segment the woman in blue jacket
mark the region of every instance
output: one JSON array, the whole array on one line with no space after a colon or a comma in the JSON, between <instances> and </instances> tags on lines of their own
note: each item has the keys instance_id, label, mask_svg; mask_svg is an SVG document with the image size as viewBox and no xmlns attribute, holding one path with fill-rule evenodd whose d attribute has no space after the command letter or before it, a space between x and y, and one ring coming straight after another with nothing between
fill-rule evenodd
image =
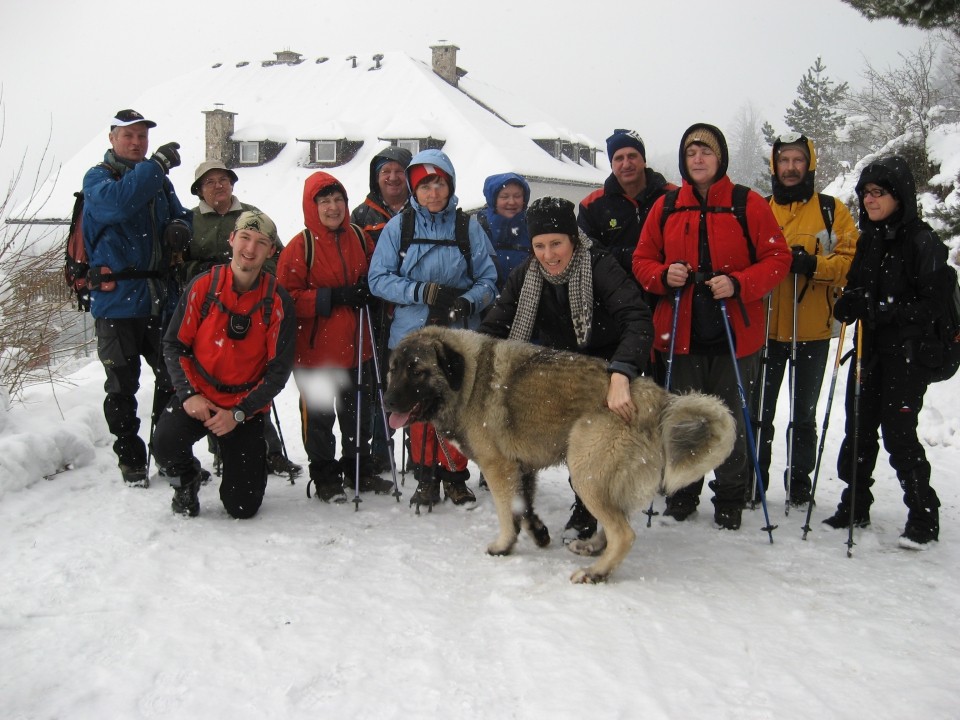
<instances>
[{"instance_id":1,"label":"woman in blue jacket","mask_svg":"<svg viewBox=\"0 0 960 720\"><path fill-rule=\"evenodd\" d=\"M473 328L479 327L479 313L495 300L497 272L491 256L489 240L475 218L467 218L457 207L455 171L448 157L440 150L425 150L414 156L406 170L407 179L411 192L410 207L387 223L381 234L370 263L369 286L373 294L396 305L388 343L391 350L406 335L429 324ZM415 423L410 427L412 461L418 485L410 504L432 506L440 501L439 489L441 480L447 497L457 505L476 500L465 482L469 477L466 458L451 445L438 446L439 437L433 427L426 423ZM458 223L462 230L457 238Z\"/></svg>"},{"instance_id":2,"label":"woman in blue jacket","mask_svg":"<svg viewBox=\"0 0 960 720\"><path fill-rule=\"evenodd\" d=\"M483 191L487 205L477 213L477 218L482 228L487 232L496 253L498 268L498 289L502 290L507 278L515 267L523 263L531 254L530 238L527 228L526 212L530 199L530 187L526 180L516 173L509 172L488 176L485 181Z\"/></svg>"}]
</instances>

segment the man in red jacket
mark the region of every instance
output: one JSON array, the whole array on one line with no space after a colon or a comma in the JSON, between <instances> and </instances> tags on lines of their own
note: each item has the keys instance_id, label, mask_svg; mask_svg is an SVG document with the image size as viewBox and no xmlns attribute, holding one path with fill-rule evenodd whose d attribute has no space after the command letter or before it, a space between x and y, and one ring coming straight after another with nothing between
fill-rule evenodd
<instances>
[{"instance_id":1,"label":"man in red jacket","mask_svg":"<svg viewBox=\"0 0 960 720\"><path fill-rule=\"evenodd\" d=\"M683 184L674 199L673 210L664 216L666 196L654 203L633 256L633 273L648 292L667 298L657 303L654 315L654 348L665 359L672 348L671 391L697 390L723 398L735 417L738 433L733 452L715 471L716 480L709 485L714 492L714 520L721 529L739 530L748 474L748 458L740 396L723 315L726 311L735 345L736 361L747 398L756 376L765 335L763 298L788 275L793 258L767 202L753 190L745 193L744 227L734 211L736 187L726 174L728 151L723 134L714 126L698 122L683 134L678 158ZM665 515L681 521L697 510L702 480L667 498ZM674 311L677 315L676 337L671 339Z\"/></svg>"},{"instance_id":2,"label":"man in red jacket","mask_svg":"<svg viewBox=\"0 0 960 720\"><path fill-rule=\"evenodd\" d=\"M391 492L393 484L375 474L370 451L370 402L357 406L357 367L362 362L363 397L370 398L369 384L373 373L368 314L364 313L364 328L360 327L360 312L371 300L366 278L373 245L365 231L350 224L347 212L347 194L342 184L326 172L317 172L306 178L302 201L305 229L287 244L278 264L278 280L294 299L298 324L294 373L301 395L301 415L310 475L318 498L325 502L345 503L344 478L349 487L381 494ZM341 440L341 456L338 461L333 426L338 420ZM361 413L357 437L357 413ZM361 332L363 353L359 358ZM356 474L359 454L359 480Z\"/></svg>"},{"instance_id":3,"label":"man in red jacket","mask_svg":"<svg viewBox=\"0 0 960 720\"><path fill-rule=\"evenodd\" d=\"M210 432L218 437L223 465L220 496L227 513L236 518L250 518L258 512L265 493L267 474L264 417L291 374L296 326L292 299L262 267L276 249L276 228L271 219L261 212L246 211L239 216L229 242L233 252L231 262L197 276L183 294L163 342L164 356L176 393L157 423L153 450L159 467L174 488L173 512L195 517L199 512L200 466L192 451L193 444Z\"/></svg>"}]
</instances>

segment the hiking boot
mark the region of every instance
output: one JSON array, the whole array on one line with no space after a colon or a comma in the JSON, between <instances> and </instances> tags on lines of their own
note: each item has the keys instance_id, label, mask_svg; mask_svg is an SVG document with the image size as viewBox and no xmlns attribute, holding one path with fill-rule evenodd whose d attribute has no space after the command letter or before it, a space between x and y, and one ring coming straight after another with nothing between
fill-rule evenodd
<instances>
[{"instance_id":1,"label":"hiking boot","mask_svg":"<svg viewBox=\"0 0 960 720\"><path fill-rule=\"evenodd\" d=\"M670 517L679 522L683 522L691 515L697 511L698 503L689 500L685 498L666 497L666 507L662 514L665 517Z\"/></svg>"},{"instance_id":2,"label":"hiking boot","mask_svg":"<svg viewBox=\"0 0 960 720\"><path fill-rule=\"evenodd\" d=\"M899 541L900 547L907 549L924 550L928 548L930 543L938 540L939 526L938 511L936 507L917 510L910 509L904 531L901 535Z\"/></svg>"},{"instance_id":3,"label":"hiking boot","mask_svg":"<svg viewBox=\"0 0 960 720\"><path fill-rule=\"evenodd\" d=\"M340 477L330 479L326 479L320 482L314 481L315 494L317 498L326 503L341 504L347 502L347 497Z\"/></svg>"},{"instance_id":4,"label":"hiking boot","mask_svg":"<svg viewBox=\"0 0 960 720\"><path fill-rule=\"evenodd\" d=\"M392 493L394 485L392 480L382 478L377 475L373 475L361 473L359 481L359 488L360 492L373 492L378 495L384 495Z\"/></svg>"},{"instance_id":5,"label":"hiking boot","mask_svg":"<svg viewBox=\"0 0 960 720\"><path fill-rule=\"evenodd\" d=\"M561 536L564 543L567 544L575 540L588 540L596 533L597 527L597 521L588 510L579 497L575 495L575 501L571 508L571 515L565 526L564 530Z\"/></svg>"},{"instance_id":6,"label":"hiking boot","mask_svg":"<svg viewBox=\"0 0 960 720\"><path fill-rule=\"evenodd\" d=\"M720 502L722 503L715 503L714 518L714 522L718 525L720 529L733 530L740 530L741 524L742 506L738 503Z\"/></svg>"},{"instance_id":7,"label":"hiking boot","mask_svg":"<svg viewBox=\"0 0 960 720\"><path fill-rule=\"evenodd\" d=\"M145 466L136 467L120 464L120 468L123 480L127 487L145 488L149 487L149 480L147 476L147 470Z\"/></svg>"},{"instance_id":8,"label":"hiking boot","mask_svg":"<svg viewBox=\"0 0 960 720\"><path fill-rule=\"evenodd\" d=\"M272 474L286 476L291 480L301 475L303 469L301 465L296 464L291 461L281 453L272 453L267 456L267 462L268 472Z\"/></svg>"},{"instance_id":9,"label":"hiking boot","mask_svg":"<svg viewBox=\"0 0 960 720\"><path fill-rule=\"evenodd\" d=\"M451 471L441 470L444 493L445 497L451 500L454 505L461 505L476 502L476 497L472 491L466 486L466 481L469 477L469 473L467 470L459 471Z\"/></svg>"},{"instance_id":10,"label":"hiking boot","mask_svg":"<svg viewBox=\"0 0 960 720\"><path fill-rule=\"evenodd\" d=\"M791 479L791 484L789 490L789 502L792 507L800 507L808 503L811 498L811 482L809 478L802 476L796 476Z\"/></svg>"},{"instance_id":11,"label":"hiking boot","mask_svg":"<svg viewBox=\"0 0 960 720\"><path fill-rule=\"evenodd\" d=\"M842 491L841 500L833 516L826 518L822 522L835 529L844 529L850 527L851 506L850 490L848 486ZM859 495L855 504L853 516L853 527L858 528L865 528L871 524L869 509L873 499L872 494L867 490L865 495Z\"/></svg>"},{"instance_id":12,"label":"hiking boot","mask_svg":"<svg viewBox=\"0 0 960 720\"><path fill-rule=\"evenodd\" d=\"M410 501L411 506L416 506L418 512L421 505L426 506L431 509L435 505L440 503L440 481L431 477L419 481L416 489L412 495Z\"/></svg>"},{"instance_id":13,"label":"hiking boot","mask_svg":"<svg viewBox=\"0 0 960 720\"><path fill-rule=\"evenodd\" d=\"M196 518L199 513L200 508L198 496L200 484L200 474L194 470L187 474L173 477L169 481L174 491L170 507L174 513Z\"/></svg>"}]
</instances>

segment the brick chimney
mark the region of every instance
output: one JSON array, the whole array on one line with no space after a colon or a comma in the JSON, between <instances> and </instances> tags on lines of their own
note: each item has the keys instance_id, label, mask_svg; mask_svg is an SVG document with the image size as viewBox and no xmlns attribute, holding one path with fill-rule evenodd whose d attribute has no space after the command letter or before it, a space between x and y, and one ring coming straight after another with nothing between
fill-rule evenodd
<instances>
[{"instance_id":1,"label":"brick chimney","mask_svg":"<svg viewBox=\"0 0 960 720\"><path fill-rule=\"evenodd\" d=\"M458 85L458 76L456 63L458 47L454 44L440 44L429 47L432 51L432 70L449 84L457 88ZM440 41L442 43L446 41Z\"/></svg>"},{"instance_id":2,"label":"brick chimney","mask_svg":"<svg viewBox=\"0 0 960 720\"><path fill-rule=\"evenodd\" d=\"M202 111L206 117L205 126L205 161L219 161L229 165L233 159L232 143L230 139L234 131L234 118L237 113L224 111L219 104L215 104L215 110Z\"/></svg>"}]
</instances>

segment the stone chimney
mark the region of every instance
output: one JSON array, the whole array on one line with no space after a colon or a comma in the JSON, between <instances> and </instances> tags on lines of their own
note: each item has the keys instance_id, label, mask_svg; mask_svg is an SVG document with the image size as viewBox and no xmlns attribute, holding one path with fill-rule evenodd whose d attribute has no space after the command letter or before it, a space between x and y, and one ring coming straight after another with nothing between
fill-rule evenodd
<instances>
[{"instance_id":1,"label":"stone chimney","mask_svg":"<svg viewBox=\"0 0 960 720\"><path fill-rule=\"evenodd\" d=\"M458 87L458 76L456 63L458 47L453 44L440 44L431 46L432 54L432 70L449 84L455 87ZM445 43L442 39L440 42Z\"/></svg>"},{"instance_id":2,"label":"stone chimney","mask_svg":"<svg viewBox=\"0 0 960 720\"><path fill-rule=\"evenodd\" d=\"M206 117L205 126L205 161L219 161L229 165L233 159L232 144L230 139L234 131L234 118L237 113L224 111L219 104L215 104L215 110L202 111Z\"/></svg>"}]
</instances>

